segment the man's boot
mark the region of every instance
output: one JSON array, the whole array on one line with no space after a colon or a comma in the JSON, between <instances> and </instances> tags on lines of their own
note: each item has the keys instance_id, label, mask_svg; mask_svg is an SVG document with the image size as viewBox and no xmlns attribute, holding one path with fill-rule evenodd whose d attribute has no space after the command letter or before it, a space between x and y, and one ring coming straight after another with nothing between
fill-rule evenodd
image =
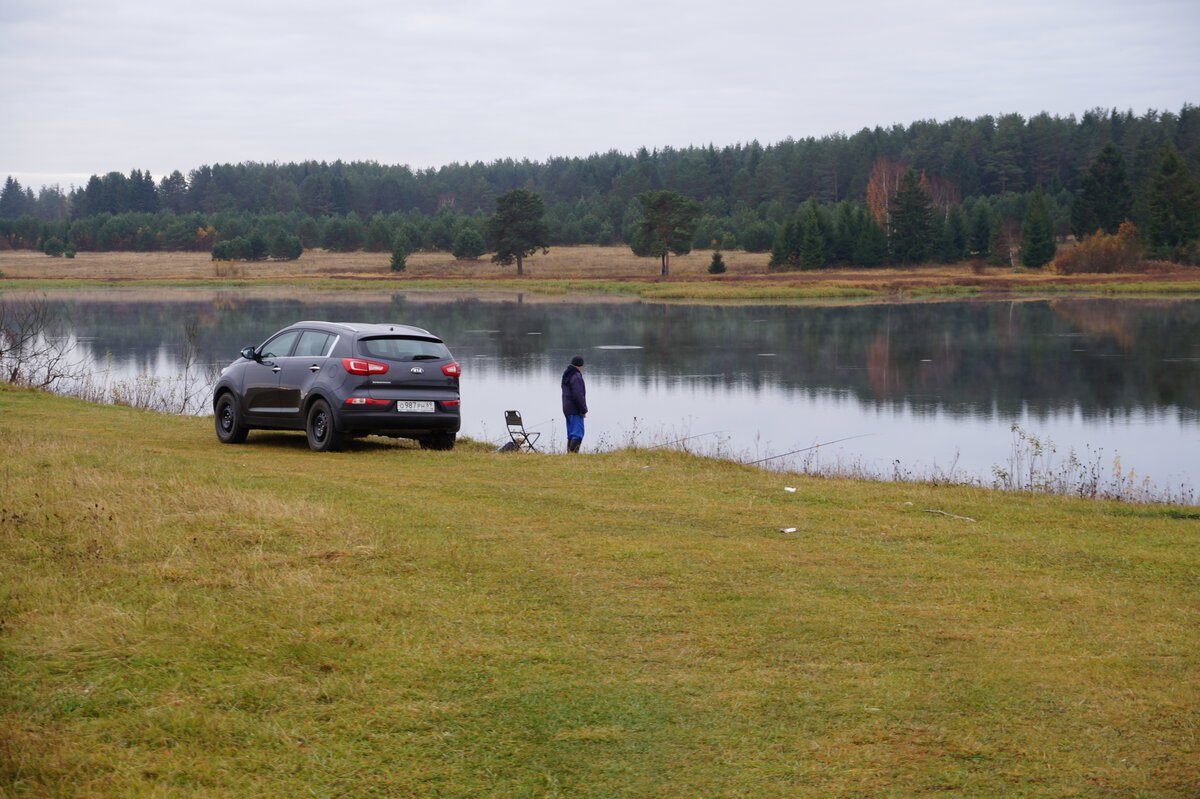
<instances>
[{"instance_id":1,"label":"man's boot","mask_svg":"<svg viewBox=\"0 0 1200 799\"><path fill-rule=\"evenodd\" d=\"M578 453L581 445L581 439L568 439L567 449L569 453Z\"/></svg>"}]
</instances>

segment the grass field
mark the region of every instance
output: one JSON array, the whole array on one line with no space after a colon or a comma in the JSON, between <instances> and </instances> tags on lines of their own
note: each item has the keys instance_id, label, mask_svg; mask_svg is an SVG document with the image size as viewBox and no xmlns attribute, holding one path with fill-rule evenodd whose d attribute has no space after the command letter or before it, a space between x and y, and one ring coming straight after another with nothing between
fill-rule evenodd
<instances>
[{"instance_id":1,"label":"grass field","mask_svg":"<svg viewBox=\"0 0 1200 799\"><path fill-rule=\"evenodd\" d=\"M1196 797L1200 791L1200 509L1125 505L920 484L876 484L803 478L660 450L584 455L500 455L470 443L440 454L366 438L344 454L314 455L299 435L253 433L245 446L219 446L207 421L87 403L0 386L0 796L26 797Z\"/></svg>"},{"instance_id":2,"label":"grass field","mask_svg":"<svg viewBox=\"0 0 1200 799\"><path fill-rule=\"evenodd\" d=\"M1200 295L1200 268L1159 265L1152 274L1058 275L1044 271L990 267L977 269L965 264L895 268L768 272L766 253L725 252L726 275L708 275L709 250L671 258L671 277L661 278L657 258L637 258L627 247L553 247L548 254L527 258L524 277L517 279L514 267L500 267L486 260L457 262L449 253L420 252L410 255L405 273L390 272L387 253L333 253L312 249L297 261L215 264L206 253L81 253L74 259L51 258L31 251L0 251L0 290L142 285L179 286L296 286L314 290L371 289L505 291L548 294L623 294L649 300L716 301L873 301L938 297L1083 294Z\"/></svg>"}]
</instances>

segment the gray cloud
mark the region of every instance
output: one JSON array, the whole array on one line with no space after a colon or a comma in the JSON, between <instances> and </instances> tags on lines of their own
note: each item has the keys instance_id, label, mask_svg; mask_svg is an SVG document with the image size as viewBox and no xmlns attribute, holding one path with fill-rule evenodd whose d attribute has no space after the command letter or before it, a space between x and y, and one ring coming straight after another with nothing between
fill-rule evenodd
<instances>
[{"instance_id":1,"label":"gray cloud","mask_svg":"<svg viewBox=\"0 0 1200 799\"><path fill-rule=\"evenodd\" d=\"M218 0L203 5L173 0L103 2L6 0L0 7L0 58L10 110L0 132L0 174L14 174L26 184L78 182L89 174L144 168L158 175L214 162L366 159L424 167L450 162L577 155L612 149L735 143L853 132L865 126L1008 112L1070 114L1096 107L1173 110L1198 99L1200 8L1193 0L1151 0L1134 8L1117 0L1015 0L1006 3L862 0L823 5L749 0L740 3L444 0L438 4L349 0L336 4L306 0Z\"/></svg>"}]
</instances>

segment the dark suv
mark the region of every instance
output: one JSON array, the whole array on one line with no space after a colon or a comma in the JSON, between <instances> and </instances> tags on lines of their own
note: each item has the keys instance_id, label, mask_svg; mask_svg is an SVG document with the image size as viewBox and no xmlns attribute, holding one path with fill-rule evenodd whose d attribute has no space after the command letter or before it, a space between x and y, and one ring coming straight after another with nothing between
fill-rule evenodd
<instances>
[{"instance_id":1,"label":"dark suv","mask_svg":"<svg viewBox=\"0 0 1200 799\"><path fill-rule=\"evenodd\" d=\"M424 329L398 324L363 324L300 321L276 333L260 346L243 349L239 360L226 367L215 386L213 400L217 438L224 443L242 443L251 429L305 430L310 448L318 452L337 450L345 438L371 434L415 439L428 449L452 449L460 426L459 367L442 341Z\"/></svg>"}]
</instances>

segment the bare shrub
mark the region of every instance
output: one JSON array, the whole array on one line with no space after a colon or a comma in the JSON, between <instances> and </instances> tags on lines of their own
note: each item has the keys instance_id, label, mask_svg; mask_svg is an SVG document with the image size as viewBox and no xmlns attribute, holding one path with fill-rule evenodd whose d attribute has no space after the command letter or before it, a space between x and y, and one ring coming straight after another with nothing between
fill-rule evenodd
<instances>
[{"instance_id":1,"label":"bare shrub","mask_svg":"<svg viewBox=\"0 0 1200 799\"><path fill-rule=\"evenodd\" d=\"M218 260L212 262L213 265L214 277L221 278L235 278L244 276L244 269L242 265L233 260Z\"/></svg>"},{"instance_id":2,"label":"bare shrub","mask_svg":"<svg viewBox=\"0 0 1200 799\"><path fill-rule=\"evenodd\" d=\"M51 390L61 383L80 377L81 367L71 359L75 343L59 326L57 308L43 296L23 298L0 297L0 379L13 384Z\"/></svg>"},{"instance_id":3,"label":"bare shrub","mask_svg":"<svg viewBox=\"0 0 1200 799\"><path fill-rule=\"evenodd\" d=\"M1142 249L1135 226L1129 221L1122 223L1115 235L1099 232L1085 237L1073 248L1060 254L1051 264L1052 270L1059 274L1094 273L1130 273L1142 271Z\"/></svg>"}]
</instances>

